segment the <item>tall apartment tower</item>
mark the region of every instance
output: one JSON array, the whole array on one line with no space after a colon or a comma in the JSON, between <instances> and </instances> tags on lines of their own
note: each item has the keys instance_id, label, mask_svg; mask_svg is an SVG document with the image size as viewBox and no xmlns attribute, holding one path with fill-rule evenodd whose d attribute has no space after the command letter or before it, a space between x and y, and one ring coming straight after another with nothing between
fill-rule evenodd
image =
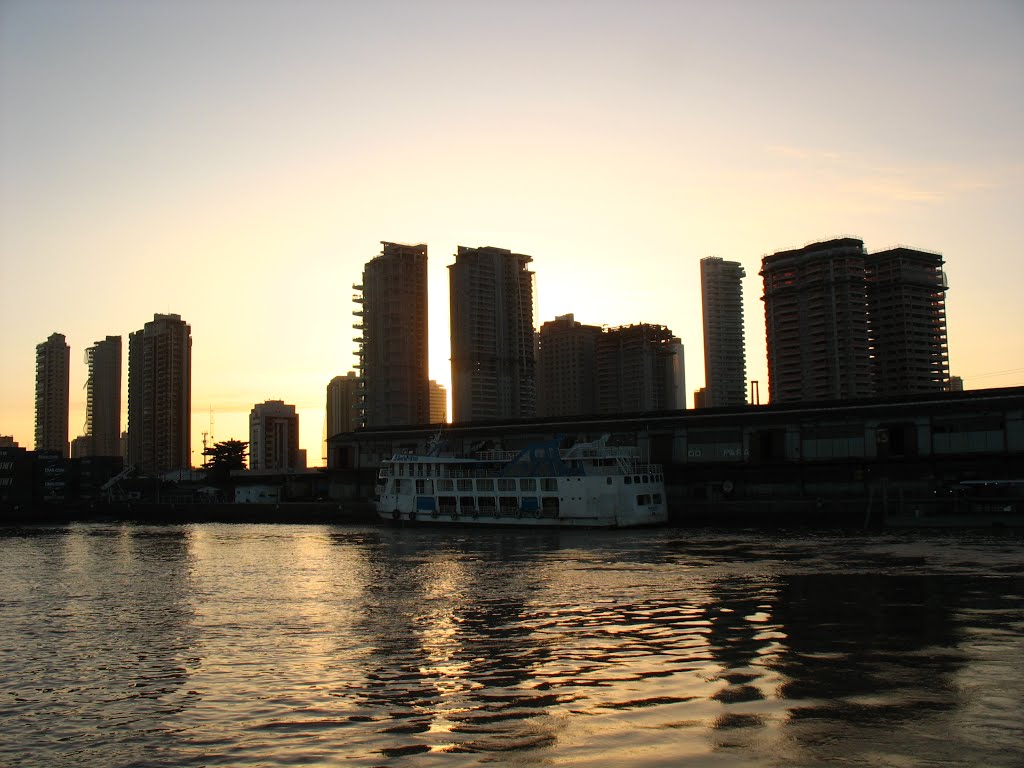
<instances>
[{"instance_id":1,"label":"tall apartment tower","mask_svg":"<svg viewBox=\"0 0 1024 768\"><path fill-rule=\"evenodd\" d=\"M358 319L353 327L362 331L362 336L356 338L362 382L362 424L370 427L428 424L429 416L427 245L406 245L381 241L382 252L365 264L361 285L353 286L359 292L352 299L360 306L353 312Z\"/></svg>"},{"instance_id":2,"label":"tall apartment tower","mask_svg":"<svg viewBox=\"0 0 1024 768\"><path fill-rule=\"evenodd\" d=\"M471 248L458 246L455 263L449 266L453 418L457 422L472 422L481 420L530 418L536 415L534 329L534 273L527 268L532 257L496 247Z\"/></svg>"},{"instance_id":3,"label":"tall apartment tower","mask_svg":"<svg viewBox=\"0 0 1024 768\"><path fill-rule=\"evenodd\" d=\"M63 334L54 333L36 347L35 428L35 450L59 451L62 457L69 457L68 429L69 419L70 349Z\"/></svg>"},{"instance_id":4,"label":"tall apartment tower","mask_svg":"<svg viewBox=\"0 0 1024 768\"><path fill-rule=\"evenodd\" d=\"M701 275L705 384L702 407L738 406L746 404L746 379L742 290L742 282L745 272L741 264L716 257L708 257L701 260Z\"/></svg>"},{"instance_id":5,"label":"tall apartment tower","mask_svg":"<svg viewBox=\"0 0 1024 768\"><path fill-rule=\"evenodd\" d=\"M191 467L190 429L191 425L191 338L189 325L176 314L156 314L153 320L129 336L128 395L128 451L127 464L143 474L157 474Z\"/></svg>"},{"instance_id":6,"label":"tall apartment tower","mask_svg":"<svg viewBox=\"0 0 1024 768\"><path fill-rule=\"evenodd\" d=\"M354 431L359 425L359 409L361 390L361 382L354 371L349 371L346 376L335 376L329 383L327 387L326 410L326 431L328 437L342 433Z\"/></svg>"},{"instance_id":7,"label":"tall apartment tower","mask_svg":"<svg viewBox=\"0 0 1024 768\"><path fill-rule=\"evenodd\" d=\"M86 415L86 432L89 452L96 456L120 456L122 356L122 336L108 336L85 351L88 368Z\"/></svg>"},{"instance_id":8,"label":"tall apartment tower","mask_svg":"<svg viewBox=\"0 0 1024 768\"><path fill-rule=\"evenodd\" d=\"M555 417L593 414L597 412L596 361L597 342L603 330L598 326L586 325L574 320L574 314L566 314L544 323L540 328L537 337L537 415L544 417Z\"/></svg>"},{"instance_id":9,"label":"tall apartment tower","mask_svg":"<svg viewBox=\"0 0 1024 768\"><path fill-rule=\"evenodd\" d=\"M683 409L685 405L685 374L682 344L667 327L642 323L609 329L601 334L596 343L597 393L598 413L610 414Z\"/></svg>"},{"instance_id":10,"label":"tall apartment tower","mask_svg":"<svg viewBox=\"0 0 1024 768\"><path fill-rule=\"evenodd\" d=\"M434 380L428 381L430 409L430 424L443 424L447 422L447 390L443 385Z\"/></svg>"},{"instance_id":11,"label":"tall apartment tower","mask_svg":"<svg viewBox=\"0 0 1024 768\"><path fill-rule=\"evenodd\" d=\"M760 274L763 278L770 400L774 403L857 398L874 394L870 365L864 244L860 239L844 238L809 245L803 248L778 252L764 257Z\"/></svg>"},{"instance_id":12,"label":"tall apartment tower","mask_svg":"<svg viewBox=\"0 0 1024 768\"><path fill-rule=\"evenodd\" d=\"M866 270L871 358L876 394L882 396L943 391L949 388L949 369L945 306L945 294L948 288L943 268L943 257L939 254L902 247L867 255Z\"/></svg>"},{"instance_id":13,"label":"tall apartment tower","mask_svg":"<svg viewBox=\"0 0 1024 768\"><path fill-rule=\"evenodd\" d=\"M249 426L249 445L250 469L285 471L291 469L304 469L306 463L304 453L299 448L299 418L294 405L286 404L280 400L269 400L263 403L255 405L250 413Z\"/></svg>"}]
</instances>

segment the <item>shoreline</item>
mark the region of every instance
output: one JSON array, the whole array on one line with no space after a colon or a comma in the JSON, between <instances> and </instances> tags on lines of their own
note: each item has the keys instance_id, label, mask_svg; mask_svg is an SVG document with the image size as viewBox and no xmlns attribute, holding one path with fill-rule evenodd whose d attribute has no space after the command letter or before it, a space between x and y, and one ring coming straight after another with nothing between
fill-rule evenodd
<instances>
[{"instance_id":1,"label":"shoreline","mask_svg":"<svg viewBox=\"0 0 1024 768\"><path fill-rule=\"evenodd\" d=\"M121 502L63 506L47 505L32 507L0 508L0 527L86 523L131 523L161 525L177 525L199 523L260 524L389 525L377 515L372 501L349 500L342 502L283 502L274 504ZM845 515L814 514L807 505L796 503L784 513L785 505L772 505L771 512L753 504L747 510L738 504L727 510L695 509L689 514L673 514L664 527L674 528L763 529L794 528L850 530L920 529L939 528L944 529L989 530L1024 529L1024 516L1013 514L890 514L883 518ZM467 524L459 528L484 527Z\"/></svg>"}]
</instances>

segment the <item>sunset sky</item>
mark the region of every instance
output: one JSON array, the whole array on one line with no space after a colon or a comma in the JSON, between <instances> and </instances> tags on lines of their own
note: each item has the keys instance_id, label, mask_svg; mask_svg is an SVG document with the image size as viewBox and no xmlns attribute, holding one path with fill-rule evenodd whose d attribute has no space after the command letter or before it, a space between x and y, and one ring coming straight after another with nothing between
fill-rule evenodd
<instances>
[{"instance_id":1,"label":"sunset sky","mask_svg":"<svg viewBox=\"0 0 1024 768\"><path fill-rule=\"evenodd\" d=\"M764 254L838 236L860 237L871 252L902 244L943 253L950 286L947 302L951 370L971 389L1024 384L1024 240L1016 228L1024 214L1024 4L1017 0L848 2L594 2L459 2L0 0L0 433L33 448L35 344L60 331L72 347L70 439L83 432L87 346L109 334L124 336L123 424L127 428L127 336L159 313L179 313L193 329L193 463L213 412L216 439L248 439L247 416L254 403L276 398L297 405L310 465L320 464L325 386L354 363L352 286L383 240L429 244L431 377L450 383L447 270L457 246L498 246L534 257L538 324L567 312L590 324L658 323L669 326L685 345L688 399L704 383L699 260L709 254L744 263L748 377L768 388L759 262Z\"/></svg>"}]
</instances>

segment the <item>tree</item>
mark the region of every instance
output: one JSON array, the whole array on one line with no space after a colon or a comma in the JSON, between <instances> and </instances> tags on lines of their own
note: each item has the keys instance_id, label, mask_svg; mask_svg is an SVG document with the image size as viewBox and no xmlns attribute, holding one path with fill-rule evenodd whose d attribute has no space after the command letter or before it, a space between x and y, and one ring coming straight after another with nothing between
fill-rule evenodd
<instances>
[{"instance_id":1,"label":"tree","mask_svg":"<svg viewBox=\"0 0 1024 768\"><path fill-rule=\"evenodd\" d=\"M203 467L207 470L207 477L210 482L223 484L228 481L232 470L246 470L246 458L249 442L232 439L215 443L211 446L204 448L203 455L208 458L204 461Z\"/></svg>"}]
</instances>

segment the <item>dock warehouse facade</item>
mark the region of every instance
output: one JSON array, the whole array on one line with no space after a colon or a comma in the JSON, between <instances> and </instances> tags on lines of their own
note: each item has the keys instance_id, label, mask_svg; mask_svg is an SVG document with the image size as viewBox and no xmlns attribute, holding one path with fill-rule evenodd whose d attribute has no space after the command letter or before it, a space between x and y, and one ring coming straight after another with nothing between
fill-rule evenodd
<instances>
[{"instance_id":1,"label":"dock warehouse facade","mask_svg":"<svg viewBox=\"0 0 1024 768\"><path fill-rule=\"evenodd\" d=\"M890 517L966 513L956 491L963 482L1024 480L1024 387L868 399L585 417L444 425L441 435L453 452L487 446L515 450L561 434L567 443L609 434L611 444L637 445L654 463L664 464L670 513L673 520L780 522L796 513L801 519L826 523L857 523L870 515ZM364 429L329 437L328 453L333 497L362 498L372 496L376 470L382 460L397 451L423 452L437 433L437 426ZM1009 501L1011 513L1024 515L1024 507Z\"/></svg>"}]
</instances>

